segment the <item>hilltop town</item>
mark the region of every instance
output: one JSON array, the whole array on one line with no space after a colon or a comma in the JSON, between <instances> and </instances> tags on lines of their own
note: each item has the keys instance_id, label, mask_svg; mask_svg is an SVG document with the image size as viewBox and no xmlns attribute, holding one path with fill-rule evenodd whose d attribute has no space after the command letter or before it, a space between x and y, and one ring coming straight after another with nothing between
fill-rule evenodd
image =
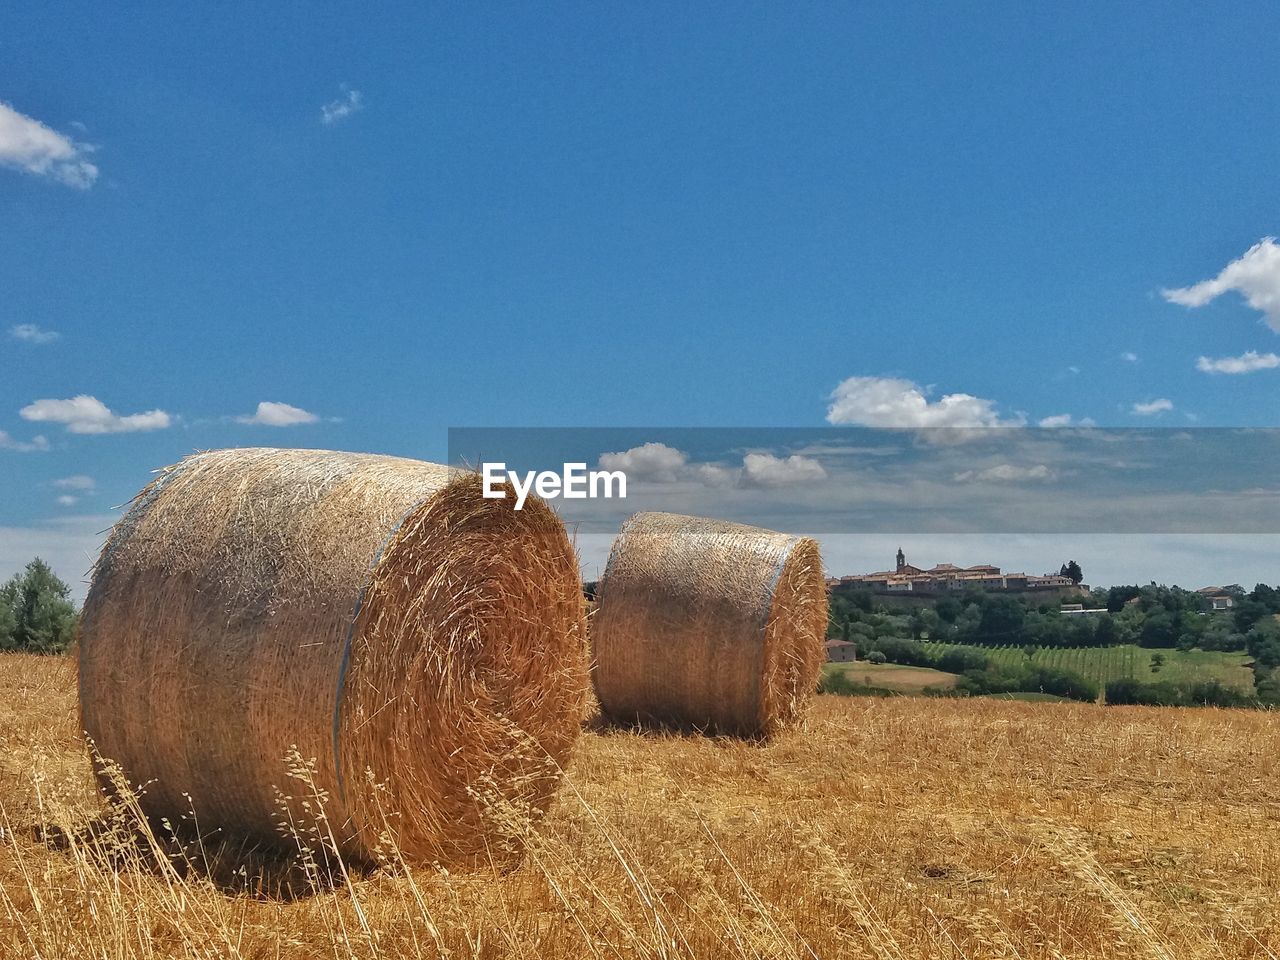
<instances>
[{"instance_id":1,"label":"hilltop town","mask_svg":"<svg viewBox=\"0 0 1280 960\"><path fill-rule=\"evenodd\" d=\"M845 588L859 588L883 595L904 595L908 598L933 599L958 591L981 590L988 593L1015 593L1036 592L1047 597L1062 597L1087 593L1088 587L1072 576L1066 566L1058 573L1037 576L1021 572L1005 573L997 566L986 564L962 567L949 563L940 563L926 569L908 563L904 551L898 548L895 569L827 579L828 589Z\"/></svg>"}]
</instances>

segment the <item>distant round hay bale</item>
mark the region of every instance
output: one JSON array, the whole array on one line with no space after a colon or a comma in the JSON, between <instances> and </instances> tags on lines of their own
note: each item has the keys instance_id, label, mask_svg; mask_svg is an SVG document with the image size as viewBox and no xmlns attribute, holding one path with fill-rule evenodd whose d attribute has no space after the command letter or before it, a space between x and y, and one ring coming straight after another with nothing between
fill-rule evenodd
<instances>
[{"instance_id":1,"label":"distant round hay bale","mask_svg":"<svg viewBox=\"0 0 1280 960\"><path fill-rule=\"evenodd\" d=\"M603 713L621 722L652 721L747 735L769 735L796 721L818 681L827 621L827 598L819 548L815 541L724 521L660 513L639 513L630 518L615 541L599 588L600 604L591 621L595 688Z\"/></svg>"},{"instance_id":2,"label":"distant round hay bale","mask_svg":"<svg viewBox=\"0 0 1280 960\"><path fill-rule=\"evenodd\" d=\"M109 539L95 569L80 632L80 695L83 725L99 753L143 790L143 811L174 822L194 807L200 829L253 840L277 841L282 822L303 833L330 833L345 857L380 860L394 847L409 861L455 864L501 856L492 810L546 807L580 727L587 680L581 583L574 549L554 511L532 496L518 512L511 499L484 499L479 476L406 459L308 450L238 449L197 454L168 469L141 493ZM299 780L298 759L312 768Z\"/></svg>"}]
</instances>

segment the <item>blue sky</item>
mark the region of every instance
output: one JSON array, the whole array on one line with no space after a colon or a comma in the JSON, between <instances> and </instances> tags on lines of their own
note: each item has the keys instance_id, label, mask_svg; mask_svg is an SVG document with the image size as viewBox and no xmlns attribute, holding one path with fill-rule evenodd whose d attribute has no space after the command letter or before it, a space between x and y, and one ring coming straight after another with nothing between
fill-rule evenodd
<instances>
[{"instance_id":1,"label":"blue sky","mask_svg":"<svg viewBox=\"0 0 1280 960\"><path fill-rule=\"evenodd\" d=\"M1162 6L1159 11L1084 4L1036 12L1021 5L410 5L262 4L191 12L164 4L7 5L0 21L0 576L38 549L77 579L111 513L158 468L196 449L250 444L350 448L442 460L450 425L949 425L1090 420L1102 426L1276 425L1280 358L1280 248L1262 241L1280 231L1274 171L1280 167L1280 102L1270 90L1280 13L1265 7Z\"/></svg>"}]
</instances>

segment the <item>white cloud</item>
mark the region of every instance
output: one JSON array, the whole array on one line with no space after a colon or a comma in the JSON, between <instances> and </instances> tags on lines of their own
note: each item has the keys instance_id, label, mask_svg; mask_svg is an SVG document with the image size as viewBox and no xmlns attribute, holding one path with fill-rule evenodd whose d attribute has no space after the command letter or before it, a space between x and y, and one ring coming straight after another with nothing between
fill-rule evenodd
<instances>
[{"instance_id":1,"label":"white cloud","mask_svg":"<svg viewBox=\"0 0 1280 960\"><path fill-rule=\"evenodd\" d=\"M1249 306L1263 313L1269 326L1280 333L1280 247L1273 237L1267 237L1246 251L1244 255L1228 264L1215 278L1199 282L1189 287L1162 290L1162 294L1168 301L1191 308L1203 306L1229 290L1239 292L1245 299Z\"/></svg>"},{"instance_id":2,"label":"white cloud","mask_svg":"<svg viewBox=\"0 0 1280 960\"><path fill-rule=\"evenodd\" d=\"M1069 413L1046 416L1038 421L1038 426L1044 428L1058 428L1075 426L1084 427L1092 427L1097 425L1091 418L1084 418L1077 420Z\"/></svg>"},{"instance_id":3,"label":"white cloud","mask_svg":"<svg viewBox=\"0 0 1280 960\"><path fill-rule=\"evenodd\" d=\"M265 401L259 403L254 414L235 417L237 423L278 427L283 427L313 423L320 419L317 415L295 406L284 403Z\"/></svg>"},{"instance_id":4,"label":"white cloud","mask_svg":"<svg viewBox=\"0 0 1280 960\"><path fill-rule=\"evenodd\" d=\"M349 117L363 108L364 100L361 92L342 85L343 95L337 99L323 105L321 109L321 122L326 125L332 125Z\"/></svg>"},{"instance_id":5,"label":"white cloud","mask_svg":"<svg viewBox=\"0 0 1280 960\"><path fill-rule=\"evenodd\" d=\"M727 487L735 484L738 472L716 464L704 463L695 466L692 471L695 478L704 485L710 487Z\"/></svg>"},{"instance_id":6,"label":"white cloud","mask_svg":"<svg viewBox=\"0 0 1280 960\"><path fill-rule=\"evenodd\" d=\"M47 439L41 435L34 436L31 441L26 442L17 440L9 435L6 431L0 430L0 450L8 450L18 452L25 452L46 451L50 448Z\"/></svg>"},{"instance_id":7,"label":"white cloud","mask_svg":"<svg viewBox=\"0 0 1280 960\"><path fill-rule=\"evenodd\" d=\"M599 467L608 470L621 470L630 478L663 483L675 483L687 462L687 455L681 451L661 443L649 442L625 451L604 453L599 458Z\"/></svg>"},{"instance_id":8,"label":"white cloud","mask_svg":"<svg viewBox=\"0 0 1280 960\"><path fill-rule=\"evenodd\" d=\"M86 492L90 492L94 490L96 486L95 480L91 477L86 475L74 475L54 480L52 485L59 489Z\"/></svg>"},{"instance_id":9,"label":"white cloud","mask_svg":"<svg viewBox=\"0 0 1280 960\"><path fill-rule=\"evenodd\" d=\"M855 376L842 381L832 393L826 419L833 424L852 424L875 427L923 428L948 427L968 428L1022 425L1021 419L1001 420L992 401L961 393L945 395L933 403L927 399L927 391L910 380L896 378Z\"/></svg>"},{"instance_id":10,"label":"white cloud","mask_svg":"<svg viewBox=\"0 0 1280 960\"><path fill-rule=\"evenodd\" d=\"M7 103L0 102L0 165L39 176L46 176L66 185L80 189L88 189L98 177L98 168L86 158L93 149L55 131L38 121L19 112Z\"/></svg>"},{"instance_id":11,"label":"white cloud","mask_svg":"<svg viewBox=\"0 0 1280 960\"><path fill-rule=\"evenodd\" d=\"M73 506L79 502L79 497L72 495L61 495L56 498L56 502L60 505L66 507Z\"/></svg>"},{"instance_id":12,"label":"white cloud","mask_svg":"<svg viewBox=\"0 0 1280 960\"><path fill-rule=\"evenodd\" d=\"M1171 400L1164 398L1159 398L1146 402L1139 402L1133 404L1131 411L1134 415L1146 416L1153 415L1173 410L1174 406Z\"/></svg>"},{"instance_id":13,"label":"white cloud","mask_svg":"<svg viewBox=\"0 0 1280 960\"><path fill-rule=\"evenodd\" d=\"M20 324L10 328L8 332L14 339L38 345L48 344L60 339L61 334L55 331L45 330L34 324Z\"/></svg>"},{"instance_id":14,"label":"white cloud","mask_svg":"<svg viewBox=\"0 0 1280 960\"><path fill-rule=\"evenodd\" d=\"M1280 356L1274 353L1259 354L1255 351L1248 351L1237 357L1210 358L1205 356L1198 357L1196 366L1199 371L1206 373L1243 374L1265 369L1272 369L1280 367Z\"/></svg>"},{"instance_id":15,"label":"white cloud","mask_svg":"<svg viewBox=\"0 0 1280 960\"><path fill-rule=\"evenodd\" d=\"M40 399L19 410L20 417L29 421L62 423L68 432L76 434L101 434L148 431L167 428L172 424L172 418L167 412L157 409L142 413L123 416L116 414L94 396L80 395L70 399Z\"/></svg>"},{"instance_id":16,"label":"white cloud","mask_svg":"<svg viewBox=\"0 0 1280 960\"><path fill-rule=\"evenodd\" d=\"M1129 351L1121 353L1120 358L1125 361L1131 363L1138 363L1140 359L1136 353Z\"/></svg>"},{"instance_id":17,"label":"white cloud","mask_svg":"<svg viewBox=\"0 0 1280 960\"><path fill-rule=\"evenodd\" d=\"M777 487L813 483L826 479L827 472L817 460L799 455L792 455L783 459L767 453L748 453L743 460L743 480L750 485L761 487Z\"/></svg>"},{"instance_id":18,"label":"white cloud","mask_svg":"<svg viewBox=\"0 0 1280 960\"><path fill-rule=\"evenodd\" d=\"M994 481L1011 482L1029 480L1049 480L1055 475L1047 465L1039 464L1028 468L1010 464L1001 464L982 470L970 470L955 474L953 478L957 483Z\"/></svg>"},{"instance_id":19,"label":"white cloud","mask_svg":"<svg viewBox=\"0 0 1280 960\"><path fill-rule=\"evenodd\" d=\"M747 486L774 487L817 481L827 477L826 471L816 459L798 455L782 458L766 453L750 453L744 456L742 468L738 469L719 463L690 463L686 453L662 443L650 442L624 451L604 453L599 457L598 466L602 469L623 471L629 478L658 483L692 482L710 488L725 488L737 485L740 480Z\"/></svg>"}]
</instances>

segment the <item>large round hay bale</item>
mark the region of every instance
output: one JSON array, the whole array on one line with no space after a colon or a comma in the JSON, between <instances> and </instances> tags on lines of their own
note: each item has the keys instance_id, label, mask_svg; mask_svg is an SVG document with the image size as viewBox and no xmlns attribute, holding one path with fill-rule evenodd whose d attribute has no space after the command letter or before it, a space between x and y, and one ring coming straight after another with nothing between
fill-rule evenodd
<instances>
[{"instance_id":1,"label":"large round hay bale","mask_svg":"<svg viewBox=\"0 0 1280 960\"><path fill-rule=\"evenodd\" d=\"M276 840L281 823L304 836L331 833L345 856L376 861L394 847L410 861L456 864L502 854L494 826L505 810L545 807L579 729L587 686L584 621L577 558L562 523L546 504L531 497L518 512L511 499L484 499L479 476L406 459L308 450L236 449L197 454L168 469L142 492L111 535L95 568L80 630L80 693L83 725L101 757L114 762L132 785L141 785L144 812L174 822L193 807L201 830L262 841Z\"/></svg>"},{"instance_id":2,"label":"large round hay bale","mask_svg":"<svg viewBox=\"0 0 1280 960\"><path fill-rule=\"evenodd\" d=\"M614 543L599 590L599 606L591 621L595 689L603 712L619 722L652 721L747 735L768 735L794 722L815 688L822 661L827 617L827 598L819 548L814 540L717 520L661 513L639 513L628 519Z\"/></svg>"}]
</instances>

